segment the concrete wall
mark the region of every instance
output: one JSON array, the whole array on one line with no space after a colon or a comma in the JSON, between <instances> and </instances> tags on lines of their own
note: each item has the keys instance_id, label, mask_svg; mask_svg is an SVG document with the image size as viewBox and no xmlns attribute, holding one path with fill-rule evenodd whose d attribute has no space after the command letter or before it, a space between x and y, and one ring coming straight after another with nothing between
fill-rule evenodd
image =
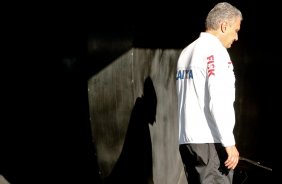
<instances>
[{"instance_id":1,"label":"concrete wall","mask_svg":"<svg viewBox=\"0 0 282 184\"><path fill-rule=\"evenodd\" d=\"M145 173L147 169L152 169L152 176L137 175L136 180L142 180L142 177L150 177L152 183L160 183L164 184L179 183L187 183L184 178L183 167L178 150L178 133L176 97L175 80L176 63L180 50L174 49L150 49L132 48L119 57L111 64L95 75L88 81L89 91L89 104L93 137L96 146L98 162L101 170L101 176L107 182L112 175L113 168L122 161L121 166L128 162L132 162L129 166L118 171L120 181L125 182L130 175L131 171ZM131 121L133 114L133 110L136 106L137 99L144 97L144 91L146 79L152 80L153 89L156 94L157 105L155 117L155 123L146 123L149 134L139 125L139 129L129 128L135 125L130 124L142 122ZM144 156L152 157L151 168L142 168L142 162L150 162ZM125 178L120 178L122 174L120 172L128 173ZM151 152L146 155L146 150ZM127 150L125 154L121 154L125 150ZM149 138L149 142L144 141ZM130 149L135 149L135 151L130 151ZM151 98L150 101L155 101ZM146 114L141 115L146 117ZM140 113L143 111L139 109ZM134 135L130 137L128 135Z\"/></svg>"}]
</instances>

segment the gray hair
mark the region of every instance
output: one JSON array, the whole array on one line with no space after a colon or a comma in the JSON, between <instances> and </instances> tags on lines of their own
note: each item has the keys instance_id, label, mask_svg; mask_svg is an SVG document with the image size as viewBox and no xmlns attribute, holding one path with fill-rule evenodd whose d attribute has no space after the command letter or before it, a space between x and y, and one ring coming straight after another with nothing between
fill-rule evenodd
<instances>
[{"instance_id":1,"label":"gray hair","mask_svg":"<svg viewBox=\"0 0 282 184\"><path fill-rule=\"evenodd\" d=\"M215 30L219 28L220 24L222 21L226 21L232 24L238 17L242 20L243 18L240 10L235 7L232 5L226 2L222 2L217 4L211 9L206 18L205 25L206 29L209 30Z\"/></svg>"}]
</instances>

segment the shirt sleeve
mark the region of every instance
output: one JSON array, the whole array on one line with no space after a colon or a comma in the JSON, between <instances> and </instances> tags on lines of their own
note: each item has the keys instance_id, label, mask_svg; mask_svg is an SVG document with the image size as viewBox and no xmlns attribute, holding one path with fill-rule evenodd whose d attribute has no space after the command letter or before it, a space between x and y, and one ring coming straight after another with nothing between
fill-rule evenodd
<instances>
[{"instance_id":1,"label":"shirt sleeve","mask_svg":"<svg viewBox=\"0 0 282 184\"><path fill-rule=\"evenodd\" d=\"M235 122L234 102L235 98L235 80L232 63L228 54L226 53L219 53L217 54L211 55L207 57L207 75L208 77L207 82L209 94L209 105L210 111L215 123L215 131L218 131L219 138L224 147L228 146L235 145L235 141L233 133Z\"/></svg>"}]
</instances>

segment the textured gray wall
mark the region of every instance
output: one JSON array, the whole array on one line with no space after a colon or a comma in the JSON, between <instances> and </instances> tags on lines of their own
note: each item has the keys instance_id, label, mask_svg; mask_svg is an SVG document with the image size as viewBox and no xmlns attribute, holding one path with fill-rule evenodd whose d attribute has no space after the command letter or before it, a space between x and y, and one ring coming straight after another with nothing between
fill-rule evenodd
<instances>
[{"instance_id":1,"label":"textured gray wall","mask_svg":"<svg viewBox=\"0 0 282 184\"><path fill-rule=\"evenodd\" d=\"M155 124L149 126L152 150L153 183L158 184L186 183L183 167L178 150L178 127L176 114L177 108L176 104L175 81L175 72L176 64L180 51L175 49L143 49L133 48L122 55L111 64L91 78L88 83L89 87L89 96L90 110L93 138L96 146L98 162L100 167L102 178L106 179L111 173L113 168L120 156L126 135L131 113L136 99L143 95L143 88L144 82L147 77L151 77L157 97L157 105L156 120Z\"/></svg>"}]
</instances>

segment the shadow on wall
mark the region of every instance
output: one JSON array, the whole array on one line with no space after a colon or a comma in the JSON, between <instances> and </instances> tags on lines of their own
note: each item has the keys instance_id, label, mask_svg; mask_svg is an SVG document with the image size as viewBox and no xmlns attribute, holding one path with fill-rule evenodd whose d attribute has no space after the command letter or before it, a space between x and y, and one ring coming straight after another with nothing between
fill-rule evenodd
<instances>
[{"instance_id":1,"label":"shadow on wall","mask_svg":"<svg viewBox=\"0 0 282 184\"><path fill-rule=\"evenodd\" d=\"M150 135L149 124L152 125L156 122L156 118L157 98L153 83L150 77L147 77L144 83L144 89L142 97L138 97L132 110L129 124L122 151L119 158L116 163L110 175L105 179L105 183L108 184L118 183L129 184L135 183L136 184L153 184L152 148L151 137Z\"/></svg>"}]
</instances>

